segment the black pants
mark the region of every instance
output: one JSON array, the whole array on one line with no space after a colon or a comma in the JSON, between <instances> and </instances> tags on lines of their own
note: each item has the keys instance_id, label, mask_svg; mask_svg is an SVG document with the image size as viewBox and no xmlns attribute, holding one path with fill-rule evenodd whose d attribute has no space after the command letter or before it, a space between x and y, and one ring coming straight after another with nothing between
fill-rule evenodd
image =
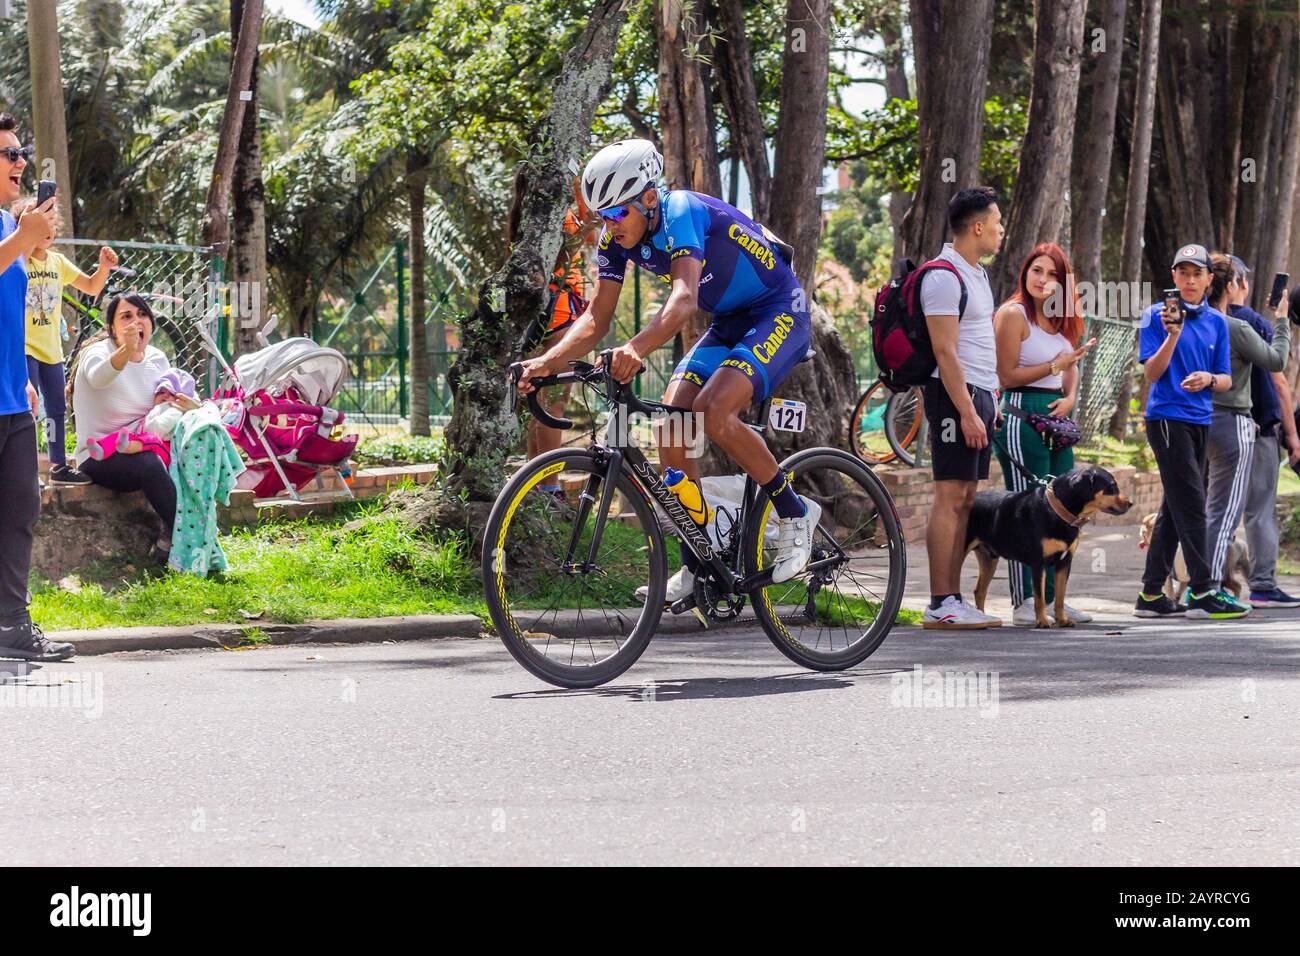
<instances>
[{"instance_id":1,"label":"black pants","mask_svg":"<svg viewBox=\"0 0 1300 956\"><path fill-rule=\"evenodd\" d=\"M1205 482L1209 442L1209 427L1176 420L1147 420L1146 425L1147 438L1154 454L1163 486L1164 498L1156 519L1148 550L1143 578L1143 592L1158 595L1171 572L1177 548L1181 545L1190 580L1191 593L1202 593L1210 589L1212 582L1209 560L1206 515Z\"/></svg>"},{"instance_id":2,"label":"black pants","mask_svg":"<svg viewBox=\"0 0 1300 956\"><path fill-rule=\"evenodd\" d=\"M0 511L0 627L27 623L27 607L30 601L28 586L34 527L40 512L40 493L37 475L37 450L35 421L28 411L0 417L0 496L4 497Z\"/></svg>"},{"instance_id":3,"label":"black pants","mask_svg":"<svg viewBox=\"0 0 1300 956\"><path fill-rule=\"evenodd\" d=\"M170 542L176 509L176 490L167 469L156 454L146 451L138 454L116 453L103 460L88 459L79 467L93 482L118 492L143 491L152 507L163 521L162 539Z\"/></svg>"}]
</instances>

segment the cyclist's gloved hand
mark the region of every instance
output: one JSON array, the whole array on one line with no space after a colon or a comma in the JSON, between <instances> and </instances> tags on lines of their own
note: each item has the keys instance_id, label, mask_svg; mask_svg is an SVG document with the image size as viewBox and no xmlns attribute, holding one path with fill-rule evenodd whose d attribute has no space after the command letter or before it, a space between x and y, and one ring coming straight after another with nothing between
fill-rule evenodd
<instances>
[{"instance_id":1,"label":"cyclist's gloved hand","mask_svg":"<svg viewBox=\"0 0 1300 956\"><path fill-rule=\"evenodd\" d=\"M517 388L520 394L527 394L535 391L531 378L542 377L552 374L548 364L544 358L540 356L520 362L521 372L517 384Z\"/></svg>"},{"instance_id":2,"label":"cyclist's gloved hand","mask_svg":"<svg viewBox=\"0 0 1300 956\"><path fill-rule=\"evenodd\" d=\"M630 344L624 344L612 350L610 356L610 372L616 381L625 384L631 381L641 370L644 364L643 359Z\"/></svg>"}]
</instances>

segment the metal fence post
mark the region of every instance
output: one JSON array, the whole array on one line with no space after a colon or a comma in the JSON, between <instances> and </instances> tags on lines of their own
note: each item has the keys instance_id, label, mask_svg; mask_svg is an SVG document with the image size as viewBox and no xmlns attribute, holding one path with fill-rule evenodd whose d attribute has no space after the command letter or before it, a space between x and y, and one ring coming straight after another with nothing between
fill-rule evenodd
<instances>
[{"instance_id":1,"label":"metal fence post","mask_svg":"<svg viewBox=\"0 0 1300 956\"><path fill-rule=\"evenodd\" d=\"M634 275L634 335L641 331L641 274L642 270L638 267L634 267L633 271ZM636 376L634 380L634 391L637 396L641 396L642 392L641 376Z\"/></svg>"},{"instance_id":2,"label":"metal fence post","mask_svg":"<svg viewBox=\"0 0 1300 956\"><path fill-rule=\"evenodd\" d=\"M397 355L399 386L399 418L408 418L407 357L404 257L404 243L399 240L396 244L397 296Z\"/></svg>"}]
</instances>

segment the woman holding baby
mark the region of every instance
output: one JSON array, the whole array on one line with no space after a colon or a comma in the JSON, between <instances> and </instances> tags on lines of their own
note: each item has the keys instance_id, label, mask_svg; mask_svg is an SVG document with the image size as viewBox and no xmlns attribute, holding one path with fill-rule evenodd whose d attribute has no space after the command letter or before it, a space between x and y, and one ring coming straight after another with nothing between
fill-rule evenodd
<instances>
[{"instance_id":1,"label":"woman holding baby","mask_svg":"<svg viewBox=\"0 0 1300 956\"><path fill-rule=\"evenodd\" d=\"M158 561L165 564L169 553L176 508L176 490L168 471L165 439L169 438L171 419L181 412L198 407L191 376L172 367L163 352L149 343L154 330L154 315L145 300L136 293L127 293L114 297L106 307L106 334L87 343L78 357L71 390L77 437L76 466L94 482L117 492L143 491L164 524L156 545Z\"/></svg>"}]
</instances>

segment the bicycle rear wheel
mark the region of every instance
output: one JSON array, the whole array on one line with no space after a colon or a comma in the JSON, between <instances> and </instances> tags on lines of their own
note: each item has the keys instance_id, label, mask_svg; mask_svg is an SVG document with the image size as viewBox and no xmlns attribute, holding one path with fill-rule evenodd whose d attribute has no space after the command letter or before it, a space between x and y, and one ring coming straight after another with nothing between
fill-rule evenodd
<instances>
[{"instance_id":1,"label":"bicycle rear wheel","mask_svg":"<svg viewBox=\"0 0 1300 956\"><path fill-rule=\"evenodd\" d=\"M870 469L844 452L829 448L811 448L795 454L780 466L791 473L796 492L821 507L820 520L813 539L813 556L808 569L786 582L771 585L751 595L759 624L782 653L805 668L824 671L841 670L858 664L875 651L889 633L902 602L906 575L906 551L898 518L888 491ZM768 496L761 494L748 519L745 538L746 571L751 573L770 565L775 552L775 512Z\"/></svg>"},{"instance_id":2,"label":"bicycle rear wheel","mask_svg":"<svg viewBox=\"0 0 1300 956\"><path fill-rule=\"evenodd\" d=\"M528 462L502 490L489 516L485 531L482 573L488 610L501 639L514 658L538 678L564 688L594 687L621 675L642 654L661 616L666 583L666 564L662 534L650 505L626 472L619 474L595 561L587 561L607 470L590 450L560 449ZM637 598L636 589L648 585L647 597ZM543 487L560 485L559 495Z\"/></svg>"},{"instance_id":3,"label":"bicycle rear wheel","mask_svg":"<svg viewBox=\"0 0 1300 956\"><path fill-rule=\"evenodd\" d=\"M884 434L890 448L898 460L910 467L915 465L915 453L913 447L920 429L923 412L920 389L915 387L905 392L891 395L885 411L884 422Z\"/></svg>"},{"instance_id":4,"label":"bicycle rear wheel","mask_svg":"<svg viewBox=\"0 0 1300 956\"><path fill-rule=\"evenodd\" d=\"M851 451L860 459L869 464L882 464L892 461L896 456L896 451L892 448L885 431L885 415L892 393L883 382L877 381L866 390L860 398L851 417L849 429Z\"/></svg>"}]
</instances>

